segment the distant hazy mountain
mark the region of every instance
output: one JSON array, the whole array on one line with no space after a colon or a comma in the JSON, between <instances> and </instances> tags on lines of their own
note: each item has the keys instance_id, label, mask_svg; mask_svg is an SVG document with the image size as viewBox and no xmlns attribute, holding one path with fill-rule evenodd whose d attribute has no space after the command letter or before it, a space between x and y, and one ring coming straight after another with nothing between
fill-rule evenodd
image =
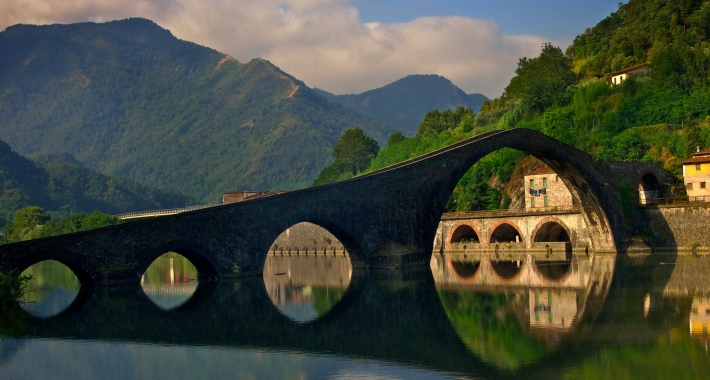
<instances>
[{"instance_id":1,"label":"distant hazy mountain","mask_svg":"<svg viewBox=\"0 0 710 380\"><path fill-rule=\"evenodd\" d=\"M151 188L127 179L111 177L104 175L80 165L74 158L67 154L58 155L54 157L46 156L42 158L45 164L30 160L16 153L4 142L0 140L0 227L4 225L6 218L14 211L25 206L39 206L48 211L65 215L77 212L89 213L96 211L112 214L125 212L180 207L194 203L194 199L170 191Z\"/></svg>"},{"instance_id":2,"label":"distant hazy mountain","mask_svg":"<svg viewBox=\"0 0 710 380\"><path fill-rule=\"evenodd\" d=\"M323 90L315 89L318 93L327 98L338 102L350 108L367 114L389 124L395 125L406 134L412 135L417 132L418 126L427 112L433 109L443 110L448 109L453 109L460 105L468 106L477 112L487 97L481 94L466 94L449 80L441 76L435 75L411 75L382 87L359 94L345 95L335 95Z\"/></svg>"},{"instance_id":3,"label":"distant hazy mountain","mask_svg":"<svg viewBox=\"0 0 710 380\"><path fill-rule=\"evenodd\" d=\"M332 148L345 129L360 125L371 137L383 142L394 131L394 127L319 96L304 84L267 61L258 58L243 64L217 51L175 38L170 32L145 19L128 19L100 24L88 23L43 26L15 25L0 33L0 137L21 154L39 157L46 153L67 152L89 167L109 175L126 177L150 186L167 188L196 197L205 202L217 202L222 191L232 189L292 189L307 186L330 161Z\"/></svg>"}]
</instances>

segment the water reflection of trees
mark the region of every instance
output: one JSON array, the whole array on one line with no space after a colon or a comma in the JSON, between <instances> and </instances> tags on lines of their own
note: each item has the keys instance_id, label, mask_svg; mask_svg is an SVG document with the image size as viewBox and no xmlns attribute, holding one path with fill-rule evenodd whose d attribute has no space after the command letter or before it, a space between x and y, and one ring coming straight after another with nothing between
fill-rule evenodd
<instances>
[{"instance_id":1,"label":"water reflection of trees","mask_svg":"<svg viewBox=\"0 0 710 380\"><path fill-rule=\"evenodd\" d=\"M24 275L31 275L32 279L29 283L26 291L21 303L23 308L32 315L43 318L51 317L60 313L71 305L80 291L81 285L76 275L65 265L53 260L47 260L34 264L21 273Z\"/></svg>"}]
</instances>

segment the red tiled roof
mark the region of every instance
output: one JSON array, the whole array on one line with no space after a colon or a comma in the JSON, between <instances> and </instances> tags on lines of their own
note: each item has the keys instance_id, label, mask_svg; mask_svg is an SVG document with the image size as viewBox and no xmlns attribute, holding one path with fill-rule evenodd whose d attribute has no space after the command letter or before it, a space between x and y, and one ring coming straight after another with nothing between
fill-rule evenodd
<instances>
[{"instance_id":1,"label":"red tiled roof","mask_svg":"<svg viewBox=\"0 0 710 380\"><path fill-rule=\"evenodd\" d=\"M702 155L700 156L696 156L686 160L681 163L683 164L693 164L706 163L710 163L710 155Z\"/></svg>"},{"instance_id":2,"label":"red tiled roof","mask_svg":"<svg viewBox=\"0 0 710 380\"><path fill-rule=\"evenodd\" d=\"M710 155L710 148L705 148L707 149L700 150L699 152L693 153L693 156L708 155Z\"/></svg>"}]
</instances>

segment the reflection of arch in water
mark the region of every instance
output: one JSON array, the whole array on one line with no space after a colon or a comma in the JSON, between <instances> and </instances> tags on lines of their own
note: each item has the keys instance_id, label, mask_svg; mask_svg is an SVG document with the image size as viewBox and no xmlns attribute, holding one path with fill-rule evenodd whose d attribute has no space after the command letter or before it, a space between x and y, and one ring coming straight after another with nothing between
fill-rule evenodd
<instances>
[{"instance_id":1,"label":"reflection of arch in water","mask_svg":"<svg viewBox=\"0 0 710 380\"><path fill-rule=\"evenodd\" d=\"M655 204L660 193L661 187L657 178L654 174L648 172L643 175L638 185L639 199L640 204Z\"/></svg>"},{"instance_id":2,"label":"reflection of arch in water","mask_svg":"<svg viewBox=\"0 0 710 380\"><path fill-rule=\"evenodd\" d=\"M462 280L472 280L481 270L481 261L464 261L452 260L451 256L447 254L447 262L449 266L452 270L454 274Z\"/></svg>"},{"instance_id":3,"label":"reflection of arch in water","mask_svg":"<svg viewBox=\"0 0 710 380\"><path fill-rule=\"evenodd\" d=\"M524 237L519 227L513 222L505 219L500 221L490 229L492 230L489 241L489 247L496 243L525 243Z\"/></svg>"},{"instance_id":4,"label":"reflection of arch in water","mask_svg":"<svg viewBox=\"0 0 710 380\"><path fill-rule=\"evenodd\" d=\"M342 234L332 234L326 229L314 223L303 222L291 226L278 236L271 245L274 250L285 249L286 254L267 255L263 267L264 285L272 303L281 314L296 323L311 323L320 319L329 313L331 309L341 301L349 286L353 271L353 267L347 244L343 244L337 236ZM314 255L313 252L335 252L339 247L346 249L342 255ZM302 248L301 253L296 254ZM311 254L306 253L310 250Z\"/></svg>"},{"instance_id":5,"label":"reflection of arch in water","mask_svg":"<svg viewBox=\"0 0 710 380\"><path fill-rule=\"evenodd\" d=\"M551 355L561 347L567 347L564 341L570 332L578 330L581 323L592 323L601 309L611 284L615 259L615 255L605 255L592 258L589 278L584 287L530 287L515 285L509 287L498 285L494 287L483 285L458 283L451 286L437 285L440 301L454 329L466 347L478 357L500 369L515 371L527 366L545 362L547 357L557 358ZM548 314L555 311L555 306L535 299L536 295L551 293L555 297L553 302L559 302L558 296L561 292L572 305L560 311L567 313L563 316ZM553 318L543 321L535 321L534 308L542 304L540 312L544 318Z\"/></svg>"},{"instance_id":6,"label":"reflection of arch in water","mask_svg":"<svg viewBox=\"0 0 710 380\"><path fill-rule=\"evenodd\" d=\"M492 273L497 276L505 283L514 282L516 278L520 276L527 260L522 261L524 262L516 261L498 261L490 260L490 264L492 269L493 269Z\"/></svg>"},{"instance_id":7,"label":"reflection of arch in water","mask_svg":"<svg viewBox=\"0 0 710 380\"><path fill-rule=\"evenodd\" d=\"M452 229L452 232L448 240L448 248L450 249L452 243L471 242L476 242L480 243L480 235L475 226L469 223L461 222L456 227Z\"/></svg>"},{"instance_id":8,"label":"reflection of arch in water","mask_svg":"<svg viewBox=\"0 0 710 380\"><path fill-rule=\"evenodd\" d=\"M199 285L197 278L199 273L195 265L184 256L175 252L168 252L155 259L142 275L140 283L142 289L147 298L157 306L164 310L174 310L182 307L194 296ZM209 282L207 277L203 277L203 280Z\"/></svg>"},{"instance_id":9,"label":"reflection of arch in water","mask_svg":"<svg viewBox=\"0 0 710 380\"><path fill-rule=\"evenodd\" d=\"M72 313L74 311L81 308L93 295L93 285L88 281L82 284L74 272L67 266L55 260L43 260L30 266L22 272L22 275L29 275L33 277L27 285L21 306L30 317L40 319L49 319Z\"/></svg>"}]
</instances>

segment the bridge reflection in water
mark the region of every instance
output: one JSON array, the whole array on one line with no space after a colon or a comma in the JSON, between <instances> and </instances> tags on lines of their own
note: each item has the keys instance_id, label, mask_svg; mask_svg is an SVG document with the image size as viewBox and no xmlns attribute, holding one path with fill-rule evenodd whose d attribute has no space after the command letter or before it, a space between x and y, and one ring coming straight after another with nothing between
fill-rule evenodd
<instances>
[{"instance_id":1,"label":"bridge reflection in water","mask_svg":"<svg viewBox=\"0 0 710 380\"><path fill-rule=\"evenodd\" d=\"M178 349L190 353L191 373L208 374L220 373L212 367L233 368L235 360L243 366L228 373L237 376L257 376L265 370L277 377L336 377L323 368L347 368L361 374L364 368L342 363L350 358L373 360L375 364L394 363L402 377L431 377L437 373L489 377L561 378L585 369L609 367L609 349L630 361L628 351L637 352L636 345L656 356L675 354L673 350L690 351L673 361L699 370L710 369L703 339L689 340L700 319L692 316L697 305L699 317L704 300L682 292L699 284L689 282L698 263L686 264L683 257L674 265L642 270L631 264L619 264L613 254L572 259L564 276L550 279L538 273L535 263L522 261L517 278L493 281L495 272L490 262L471 263L463 275L457 263L435 255L429 268L403 272L375 271L353 271L333 257L296 258L266 262L274 276L227 281L197 283L195 294L182 306L167 311L158 307L134 287L96 288L91 297L86 297L83 306L51 319L28 319L23 328L24 346L16 349L17 358L0 365L0 374L18 374L13 369L28 347L56 340L76 342L71 355L84 358L93 357L76 345L95 351L97 342L109 341L114 348L104 353L113 356L120 347L153 352L148 357L172 357ZM281 297L287 287L344 289L341 299L313 320L302 324L277 306L289 297ZM215 348L234 347L237 358L219 360L226 352ZM90 365L100 368L112 360L96 357ZM148 370L151 363L138 363L147 376L156 375ZM670 335L674 340L666 345L656 345ZM302 366L313 359L319 363L307 368ZM155 354L156 346L162 349L164 354Z\"/></svg>"}]
</instances>

